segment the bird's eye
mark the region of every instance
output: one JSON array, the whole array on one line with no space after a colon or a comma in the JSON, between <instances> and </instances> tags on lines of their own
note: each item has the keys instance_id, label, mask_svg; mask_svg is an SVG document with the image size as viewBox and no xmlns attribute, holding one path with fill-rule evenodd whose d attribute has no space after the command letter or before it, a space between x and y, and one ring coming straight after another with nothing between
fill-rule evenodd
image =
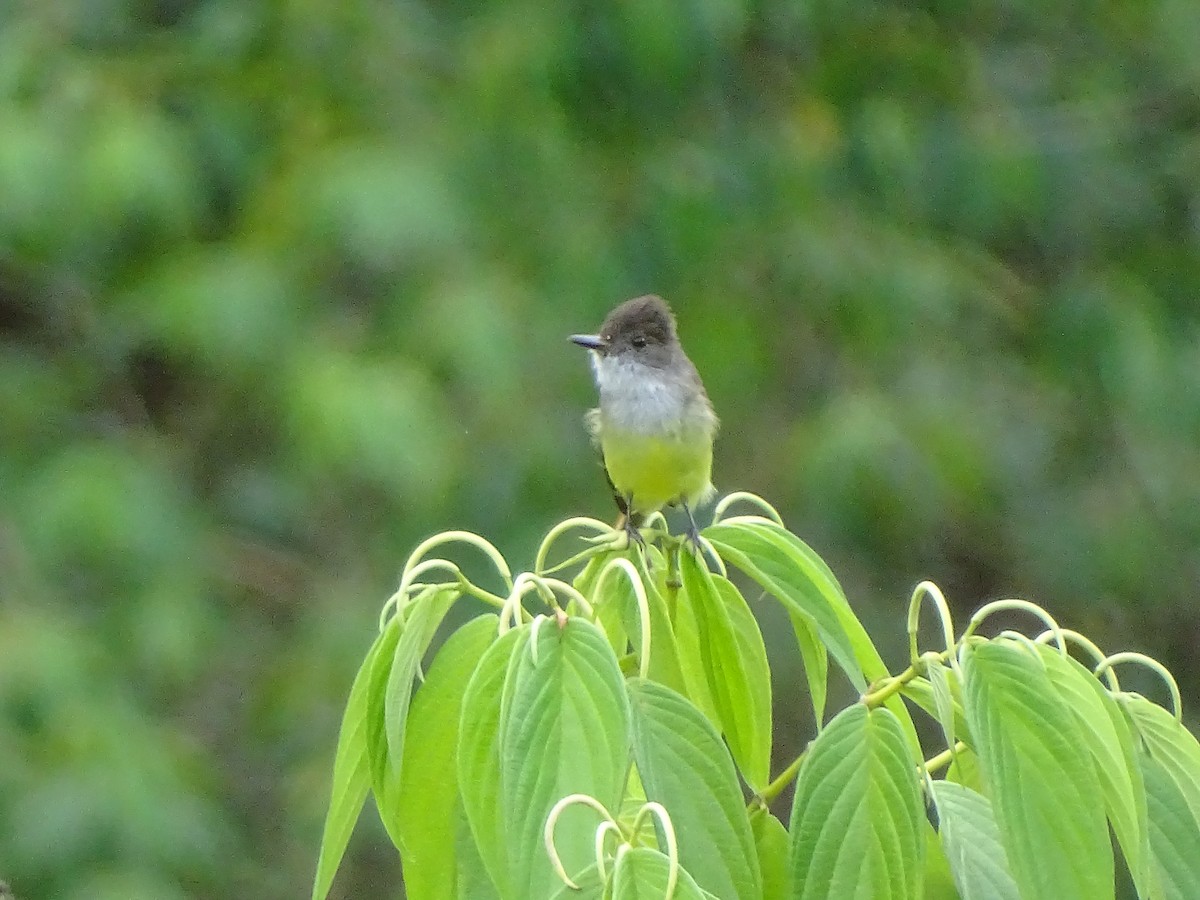
<instances>
[{"instance_id":1,"label":"bird's eye","mask_svg":"<svg viewBox=\"0 0 1200 900\"><path fill-rule=\"evenodd\" d=\"M644 348L647 342L645 336L641 335L637 335L631 338L631 343L634 348Z\"/></svg>"}]
</instances>

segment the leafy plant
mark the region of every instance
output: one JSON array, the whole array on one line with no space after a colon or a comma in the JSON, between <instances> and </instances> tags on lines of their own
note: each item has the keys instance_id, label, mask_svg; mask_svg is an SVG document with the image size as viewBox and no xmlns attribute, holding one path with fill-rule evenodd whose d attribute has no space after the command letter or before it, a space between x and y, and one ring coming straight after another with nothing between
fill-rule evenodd
<instances>
[{"instance_id":1,"label":"leafy plant","mask_svg":"<svg viewBox=\"0 0 1200 900\"><path fill-rule=\"evenodd\" d=\"M927 581L915 588L908 610L909 666L892 676L827 566L759 498L738 493L722 501L696 547L668 535L661 516L647 523L644 548L595 519L568 519L547 534L531 570L515 577L495 547L473 533L453 532L430 538L413 552L350 693L334 765L333 789L312 896L325 898L368 792L401 856L407 894L411 898L673 897L678 898L910 898L959 896L964 900L1097 900L1115 896L1116 864L1110 829L1138 896L1146 900L1200 897L1200 743L1181 725L1179 691L1167 670L1137 653L1110 656L1030 602L1009 600L987 604L957 634L941 591ZM799 758L771 778L771 681L762 634L730 567L784 606L793 623L818 732ZM1172 713L1120 687L1113 666L1136 661L1160 673L1172 693ZM484 551L504 587L496 594L469 581L457 564L431 552L456 541ZM447 611L464 596L496 607L452 632L421 679L421 664ZM1047 627L1033 638L1010 630L988 639L977 633L983 621L1000 610L1027 611ZM860 700L824 721L829 660L860 693ZM928 600L939 614L944 648L920 653L917 640L920 611ZM937 721L945 748L928 757L911 717L914 710ZM569 533L594 532L580 552L551 566L550 551ZM796 794L785 824L769 807L794 780ZM767 515L725 516L737 501L756 503ZM1082 652L1092 669L1067 654L1068 646Z\"/></svg>"}]
</instances>

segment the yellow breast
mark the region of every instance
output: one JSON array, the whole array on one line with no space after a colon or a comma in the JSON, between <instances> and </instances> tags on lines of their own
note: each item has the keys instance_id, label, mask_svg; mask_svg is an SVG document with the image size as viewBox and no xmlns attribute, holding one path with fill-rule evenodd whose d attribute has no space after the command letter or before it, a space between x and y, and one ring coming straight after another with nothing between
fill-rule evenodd
<instances>
[{"instance_id":1,"label":"yellow breast","mask_svg":"<svg viewBox=\"0 0 1200 900\"><path fill-rule=\"evenodd\" d=\"M617 432L610 427L601 431L600 442L606 467L615 489L625 498L632 496L634 510L641 513L652 512L669 503L681 500L693 506L711 494L712 437L701 432L679 437L661 437Z\"/></svg>"}]
</instances>

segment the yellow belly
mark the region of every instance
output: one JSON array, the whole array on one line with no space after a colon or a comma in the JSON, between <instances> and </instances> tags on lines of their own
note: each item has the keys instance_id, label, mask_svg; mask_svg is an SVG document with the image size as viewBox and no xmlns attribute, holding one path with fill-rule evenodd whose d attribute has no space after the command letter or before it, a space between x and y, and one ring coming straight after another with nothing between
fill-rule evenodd
<instances>
[{"instance_id":1,"label":"yellow belly","mask_svg":"<svg viewBox=\"0 0 1200 900\"><path fill-rule=\"evenodd\" d=\"M671 502L681 499L691 505L706 499L713 489L711 483L712 440L701 432L688 439L666 439L642 435L614 434L611 429L604 429L600 441L606 467L615 489L625 498L632 496L634 510L641 513L652 512Z\"/></svg>"}]
</instances>

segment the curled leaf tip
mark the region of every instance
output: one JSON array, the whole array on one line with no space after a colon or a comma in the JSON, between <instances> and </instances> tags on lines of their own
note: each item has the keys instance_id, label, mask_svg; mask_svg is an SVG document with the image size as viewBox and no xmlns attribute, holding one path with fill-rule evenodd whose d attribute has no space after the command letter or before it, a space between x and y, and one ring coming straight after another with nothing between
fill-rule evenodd
<instances>
[{"instance_id":1,"label":"curled leaf tip","mask_svg":"<svg viewBox=\"0 0 1200 900\"><path fill-rule=\"evenodd\" d=\"M1125 663L1132 663L1140 665L1153 671L1160 677L1167 687L1170 694L1174 717L1177 722L1182 722L1182 698L1178 683L1170 671L1160 662L1144 654L1126 651L1113 654L1107 657L1095 668L1094 673L1097 677L1107 672L1115 665Z\"/></svg>"},{"instance_id":2,"label":"curled leaf tip","mask_svg":"<svg viewBox=\"0 0 1200 900\"><path fill-rule=\"evenodd\" d=\"M576 804L585 805L597 812L608 825L619 834L621 829L607 808L597 799L589 795L577 793L562 798L550 809L543 831L544 845L554 871L563 883L572 890L580 890L580 886L568 875L556 846L554 838L556 824L565 809ZM598 853L602 851L603 837L598 828L596 844Z\"/></svg>"}]
</instances>

